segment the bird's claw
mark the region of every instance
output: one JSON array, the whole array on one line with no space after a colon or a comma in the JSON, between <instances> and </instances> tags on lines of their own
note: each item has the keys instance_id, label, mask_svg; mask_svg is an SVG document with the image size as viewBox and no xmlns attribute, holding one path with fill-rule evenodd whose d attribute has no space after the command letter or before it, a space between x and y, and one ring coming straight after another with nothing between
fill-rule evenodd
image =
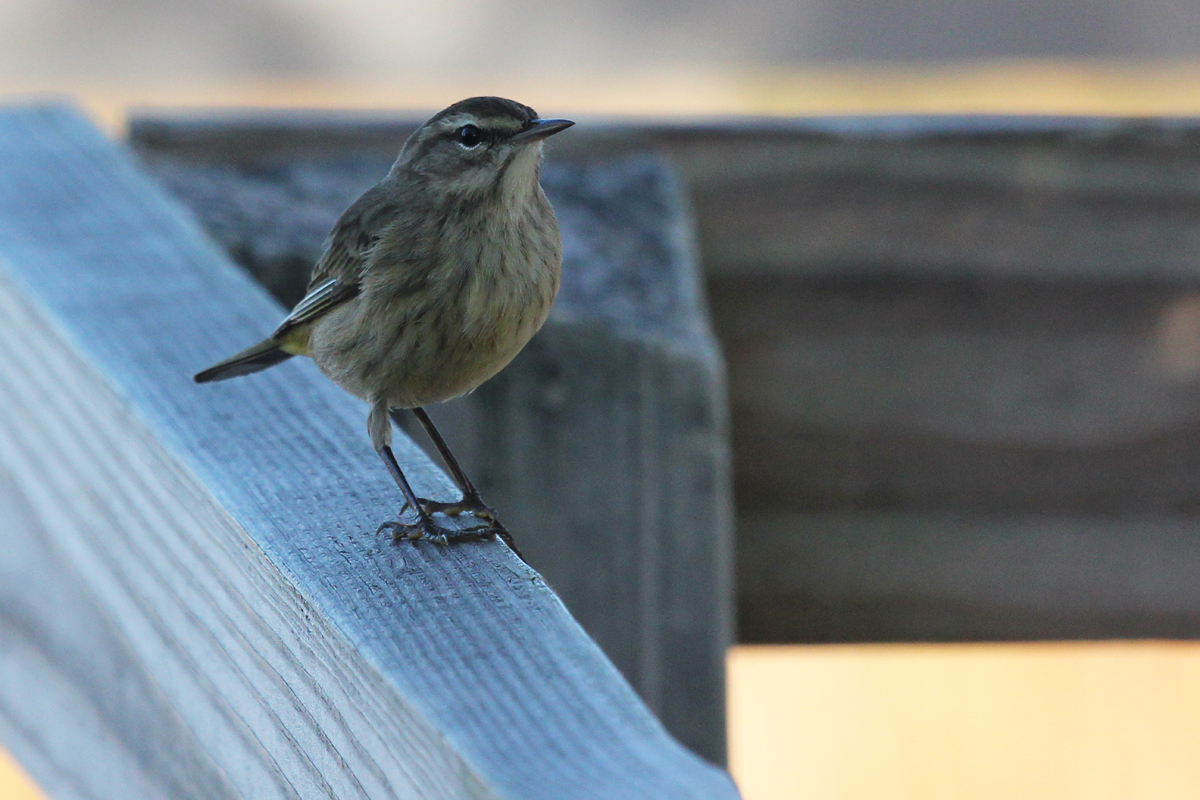
<instances>
[{"instance_id":1,"label":"bird's claw","mask_svg":"<svg viewBox=\"0 0 1200 800\"><path fill-rule=\"evenodd\" d=\"M388 521L381 524L377 530L377 535L385 530L391 531L394 541L406 540L410 541L425 540L444 545L454 542L491 539L500 534L498 530L488 525L459 529L440 526L427 517L420 517L416 522L406 523L399 521Z\"/></svg>"},{"instance_id":2,"label":"bird's claw","mask_svg":"<svg viewBox=\"0 0 1200 800\"><path fill-rule=\"evenodd\" d=\"M386 530L391 532L394 541L408 540L413 541L424 539L440 544L448 544L453 542L486 540L498 537L520 558L525 559L516 546L512 536L500 522L494 509L483 503L479 498L466 496L458 502L450 503L417 498L418 508L414 509L411 503L405 502L400 511L400 517L408 510L416 510L417 520L411 523L392 521L382 523L377 530L376 535ZM464 528L449 528L435 524L431 517L435 513L442 513L452 517L459 515L467 511L482 520L485 524Z\"/></svg>"}]
</instances>

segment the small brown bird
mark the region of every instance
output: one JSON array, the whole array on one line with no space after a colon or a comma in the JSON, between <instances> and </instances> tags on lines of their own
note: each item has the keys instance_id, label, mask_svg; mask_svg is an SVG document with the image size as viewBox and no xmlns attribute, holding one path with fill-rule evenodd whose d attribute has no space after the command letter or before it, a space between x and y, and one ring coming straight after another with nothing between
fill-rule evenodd
<instances>
[{"instance_id":1,"label":"small brown bird","mask_svg":"<svg viewBox=\"0 0 1200 800\"><path fill-rule=\"evenodd\" d=\"M572 126L572 121L539 119L532 108L498 97L477 97L458 102L431 118L406 141L388 175L351 205L334 226L321 259L315 264L306 294L269 338L195 375L198 384L262 371L295 355L308 355L333 382L369 403L369 438L399 486L417 521L383 523L398 538L427 538L439 542L499 535L512 546L511 538L459 465L422 407L470 392L506 366L544 323L560 285L562 249L558 223L539 182L543 139ZM392 421L400 409L411 409L432 440L463 495L456 503L441 503L416 496L391 451ZM486 524L457 530L435 524L431 515L438 512L454 515L470 511Z\"/></svg>"}]
</instances>

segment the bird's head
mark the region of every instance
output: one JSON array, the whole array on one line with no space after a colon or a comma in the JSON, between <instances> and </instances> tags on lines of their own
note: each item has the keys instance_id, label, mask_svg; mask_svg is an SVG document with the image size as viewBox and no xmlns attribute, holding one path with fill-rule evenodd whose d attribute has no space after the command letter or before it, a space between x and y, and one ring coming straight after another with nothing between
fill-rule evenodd
<instances>
[{"instance_id":1,"label":"bird's head","mask_svg":"<svg viewBox=\"0 0 1200 800\"><path fill-rule=\"evenodd\" d=\"M469 196L509 190L518 191L527 184L537 184L543 139L574 125L572 121L557 119L541 120L532 108L510 100L496 97L475 97L456 103L437 114L419 128L404 145L394 170L411 170L426 182L454 195Z\"/></svg>"}]
</instances>

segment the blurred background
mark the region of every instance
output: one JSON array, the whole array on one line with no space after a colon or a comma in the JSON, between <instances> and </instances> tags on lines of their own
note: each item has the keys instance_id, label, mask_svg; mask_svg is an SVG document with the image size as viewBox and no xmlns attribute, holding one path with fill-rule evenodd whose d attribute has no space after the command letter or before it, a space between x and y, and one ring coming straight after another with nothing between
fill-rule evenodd
<instances>
[{"instance_id":1,"label":"blurred background","mask_svg":"<svg viewBox=\"0 0 1200 800\"><path fill-rule=\"evenodd\" d=\"M441 108L447 96L507 89L535 104L620 113L738 113L970 111L1104 111L1175 114L1194 107L1200 80L1193 63L1200 48L1200 7L1182 0L1058 0L1054 2L888 2L835 0L748 3L507 2L467 0L428 3L327 0L260 2L221 0L202 6L179 2L106 2L102 0L7 0L0 8L0 82L9 90L86 91L97 110L112 114L125 102L379 105L386 102Z\"/></svg>"},{"instance_id":2,"label":"blurred background","mask_svg":"<svg viewBox=\"0 0 1200 800\"><path fill-rule=\"evenodd\" d=\"M480 73L591 74L624 70L786 68L819 64L857 65L955 63L1017 59L1062 60L1185 61L1200 55L1200 7L1180 0L1080 0L984 2L844 0L661 3L462 0L423 2L300 0L293 2L239 2L220 0L202 7L182 2L105 2L101 0L8 0L2 10L0 70L16 79L189 80L201 77L240 81L262 77L327 78L398 83L441 76L478 77Z\"/></svg>"},{"instance_id":3,"label":"blurred background","mask_svg":"<svg viewBox=\"0 0 1200 800\"><path fill-rule=\"evenodd\" d=\"M249 106L429 111L471 94L507 94L554 116L729 125L736 135L718 147L725 172L703 169L694 149L668 147L692 193L715 331L729 363L736 498L739 643L729 657L729 763L747 798L1180 798L1200 796L1200 620L1200 128L1186 118L1200 112L1200 4L1171 0L983 0L633 3L513 0L235 2L7 0L0 6L0 90L7 96L70 93L118 135L131 107ZM0 797L36 796L16 767L1 759ZM763 138L761 117L798 117L799 124Z\"/></svg>"}]
</instances>

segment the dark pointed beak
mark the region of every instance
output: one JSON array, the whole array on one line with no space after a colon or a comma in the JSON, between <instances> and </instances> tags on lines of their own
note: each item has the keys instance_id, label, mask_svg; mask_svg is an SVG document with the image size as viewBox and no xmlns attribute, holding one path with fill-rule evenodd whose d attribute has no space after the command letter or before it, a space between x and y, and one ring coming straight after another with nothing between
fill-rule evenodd
<instances>
[{"instance_id":1,"label":"dark pointed beak","mask_svg":"<svg viewBox=\"0 0 1200 800\"><path fill-rule=\"evenodd\" d=\"M538 119L532 122L528 128L509 139L509 143L522 144L530 143L542 140L575 124L573 121L560 119L550 119L546 120Z\"/></svg>"}]
</instances>

